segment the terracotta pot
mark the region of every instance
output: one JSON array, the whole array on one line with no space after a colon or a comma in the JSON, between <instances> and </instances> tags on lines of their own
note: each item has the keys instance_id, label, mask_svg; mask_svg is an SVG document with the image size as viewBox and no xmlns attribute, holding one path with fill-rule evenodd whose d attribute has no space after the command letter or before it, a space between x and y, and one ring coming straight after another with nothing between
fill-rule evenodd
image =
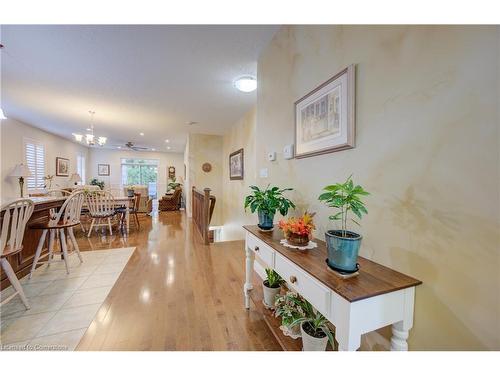
<instances>
[{"instance_id":1,"label":"terracotta pot","mask_svg":"<svg viewBox=\"0 0 500 375\"><path fill-rule=\"evenodd\" d=\"M292 245L297 246L307 246L309 242L309 236L307 235L301 235L293 233L289 233L286 237L287 242Z\"/></svg>"}]
</instances>

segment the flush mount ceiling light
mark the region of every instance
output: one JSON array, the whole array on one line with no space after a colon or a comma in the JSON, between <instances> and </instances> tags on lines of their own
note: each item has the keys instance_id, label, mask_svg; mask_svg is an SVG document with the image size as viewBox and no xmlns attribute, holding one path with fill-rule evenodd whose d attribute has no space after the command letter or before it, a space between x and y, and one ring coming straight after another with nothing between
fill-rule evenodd
<instances>
[{"instance_id":1,"label":"flush mount ceiling light","mask_svg":"<svg viewBox=\"0 0 500 375\"><path fill-rule=\"evenodd\" d=\"M142 132L141 131L140 136L144 136L144 133Z\"/></svg>"},{"instance_id":2,"label":"flush mount ceiling light","mask_svg":"<svg viewBox=\"0 0 500 375\"><path fill-rule=\"evenodd\" d=\"M166 139L165 142L168 143L171 141L168 139Z\"/></svg>"},{"instance_id":3,"label":"flush mount ceiling light","mask_svg":"<svg viewBox=\"0 0 500 375\"><path fill-rule=\"evenodd\" d=\"M257 82L255 78L256 77L248 76L244 76L237 78L234 82L234 86L240 91L246 93L254 91L257 87Z\"/></svg>"}]
</instances>

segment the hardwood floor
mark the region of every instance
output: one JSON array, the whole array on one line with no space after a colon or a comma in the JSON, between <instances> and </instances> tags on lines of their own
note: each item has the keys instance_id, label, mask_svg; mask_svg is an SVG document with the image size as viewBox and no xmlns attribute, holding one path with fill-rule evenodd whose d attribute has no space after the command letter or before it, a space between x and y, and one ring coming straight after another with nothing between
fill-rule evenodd
<instances>
[{"instance_id":1,"label":"hardwood floor","mask_svg":"<svg viewBox=\"0 0 500 375\"><path fill-rule=\"evenodd\" d=\"M128 237L121 236L118 232L107 236L93 234L89 240L80 233L77 238L81 250L94 250L133 246L137 248L79 344L76 350L282 350L268 328L261 315L254 306L248 311L244 309L242 291L244 276L244 241L218 243L205 246L190 220L182 212L163 212L153 218L140 214L141 228L138 232L133 225Z\"/></svg>"}]
</instances>

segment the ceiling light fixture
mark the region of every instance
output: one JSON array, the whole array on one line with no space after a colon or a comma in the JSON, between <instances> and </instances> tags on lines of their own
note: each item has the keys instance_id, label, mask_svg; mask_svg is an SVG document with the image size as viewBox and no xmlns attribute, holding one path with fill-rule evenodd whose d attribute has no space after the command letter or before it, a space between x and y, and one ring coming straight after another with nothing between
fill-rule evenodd
<instances>
[{"instance_id":1,"label":"ceiling light fixture","mask_svg":"<svg viewBox=\"0 0 500 375\"><path fill-rule=\"evenodd\" d=\"M171 141L168 139L166 139L165 142L168 143Z\"/></svg>"},{"instance_id":2,"label":"ceiling light fixture","mask_svg":"<svg viewBox=\"0 0 500 375\"><path fill-rule=\"evenodd\" d=\"M87 130L89 133L85 134L85 140L88 146L94 146L95 144L94 128L93 121L93 117L95 113L95 111L90 111L91 110L88 111L91 117L90 126ZM97 137L97 144L100 146L104 146L107 140L107 137L102 136L98 136L100 137ZM77 142L81 142L83 138L83 135L74 133L72 134Z\"/></svg>"},{"instance_id":3,"label":"ceiling light fixture","mask_svg":"<svg viewBox=\"0 0 500 375\"><path fill-rule=\"evenodd\" d=\"M154 148L152 148L152 151L156 151L156 149Z\"/></svg>"},{"instance_id":4,"label":"ceiling light fixture","mask_svg":"<svg viewBox=\"0 0 500 375\"><path fill-rule=\"evenodd\" d=\"M144 133L142 132L141 131L140 136L144 136Z\"/></svg>"},{"instance_id":5,"label":"ceiling light fixture","mask_svg":"<svg viewBox=\"0 0 500 375\"><path fill-rule=\"evenodd\" d=\"M169 146L166 148L169 150L172 148Z\"/></svg>"},{"instance_id":6,"label":"ceiling light fixture","mask_svg":"<svg viewBox=\"0 0 500 375\"><path fill-rule=\"evenodd\" d=\"M257 86L257 82L255 78L251 76L243 76L238 78L234 81L234 85L239 91L247 93L256 90Z\"/></svg>"}]
</instances>

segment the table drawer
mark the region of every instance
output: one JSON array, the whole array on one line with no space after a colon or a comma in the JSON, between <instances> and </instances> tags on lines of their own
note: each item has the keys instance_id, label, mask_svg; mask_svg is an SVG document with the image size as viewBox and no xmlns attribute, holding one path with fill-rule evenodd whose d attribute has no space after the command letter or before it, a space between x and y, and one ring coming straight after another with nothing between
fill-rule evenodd
<instances>
[{"instance_id":1,"label":"table drawer","mask_svg":"<svg viewBox=\"0 0 500 375\"><path fill-rule=\"evenodd\" d=\"M293 263L280 254L275 254L275 269L281 277L283 277L290 287L294 289L313 305L316 309L324 315L329 317L330 294L330 290L325 286L311 276Z\"/></svg>"},{"instance_id":2,"label":"table drawer","mask_svg":"<svg viewBox=\"0 0 500 375\"><path fill-rule=\"evenodd\" d=\"M248 247L253 251L255 255L259 258L270 268L274 268L275 251L269 246L251 234L247 233L246 243Z\"/></svg>"}]
</instances>

